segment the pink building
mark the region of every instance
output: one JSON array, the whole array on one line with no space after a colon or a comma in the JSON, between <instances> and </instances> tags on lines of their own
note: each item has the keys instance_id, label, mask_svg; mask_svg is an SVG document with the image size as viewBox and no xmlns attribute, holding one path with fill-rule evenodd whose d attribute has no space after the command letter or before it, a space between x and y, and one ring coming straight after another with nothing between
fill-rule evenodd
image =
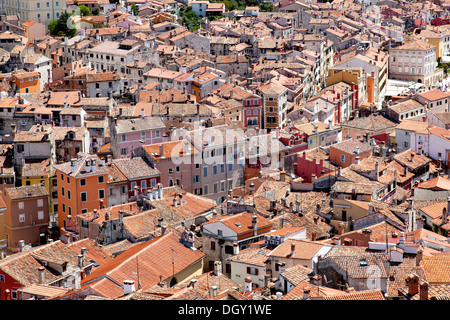
<instances>
[{"instance_id":1,"label":"pink building","mask_svg":"<svg viewBox=\"0 0 450 320\"><path fill-rule=\"evenodd\" d=\"M111 134L111 148L114 158L118 158L122 156L132 156L138 149L144 145L159 143L166 141L166 139L163 135L165 129L165 125L159 117L139 117L141 118L117 120L112 121Z\"/></svg>"}]
</instances>

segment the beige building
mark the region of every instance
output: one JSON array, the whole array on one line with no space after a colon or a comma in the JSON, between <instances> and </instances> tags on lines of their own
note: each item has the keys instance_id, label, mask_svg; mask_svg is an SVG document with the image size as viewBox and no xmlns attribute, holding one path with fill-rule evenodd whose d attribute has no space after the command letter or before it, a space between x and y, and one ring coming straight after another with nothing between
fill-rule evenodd
<instances>
[{"instance_id":1,"label":"beige building","mask_svg":"<svg viewBox=\"0 0 450 320\"><path fill-rule=\"evenodd\" d=\"M442 69L436 69L437 64L436 59L436 46L421 40L407 41L405 44L394 48L390 48L389 55L390 53L389 75L391 79L411 81L423 83L425 87L433 86L443 78L443 73Z\"/></svg>"},{"instance_id":2,"label":"beige building","mask_svg":"<svg viewBox=\"0 0 450 320\"><path fill-rule=\"evenodd\" d=\"M48 26L51 21L58 19L61 14L66 11L66 0L5 0L1 2L3 3L2 12L8 15L12 15L19 14L22 21L26 21L30 20L43 23Z\"/></svg>"}]
</instances>

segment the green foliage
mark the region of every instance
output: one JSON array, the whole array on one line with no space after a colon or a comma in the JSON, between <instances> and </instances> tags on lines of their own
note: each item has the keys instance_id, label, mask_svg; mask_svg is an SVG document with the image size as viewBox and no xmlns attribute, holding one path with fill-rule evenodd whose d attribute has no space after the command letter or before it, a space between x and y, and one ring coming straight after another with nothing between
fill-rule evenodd
<instances>
[{"instance_id":1,"label":"green foliage","mask_svg":"<svg viewBox=\"0 0 450 320\"><path fill-rule=\"evenodd\" d=\"M95 7L94 11L91 13L95 16L99 16L100 14L100 8L99 7Z\"/></svg>"},{"instance_id":2,"label":"green foliage","mask_svg":"<svg viewBox=\"0 0 450 320\"><path fill-rule=\"evenodd\" d=\"M71 38L75 36L77 31L75 25L69 21L71 15L69 13L65 12L60 15L60 18L51 22L50 23L48 27L50 32L50 35L55 36L66 36L70 38Z\"/></svg>"},{"instance_id":3,"label":"green foliage","mask_svg":"<svg viewBox=\"0 0 450 320\"><path fill-rule=\"evenodd\" d=\"M194 11L193 12L191 7L188 7L185 12L181 13L182 23L187 26L188 29L193 32L194 31L196 31L199 27L198 18L197 14Z\"/></svg>"},{"instance_id":4,"label":"green foliage","mask_svg":"<svg viewBox=\"0 0 450 320\"><path fill-rule=\"evenodd\" d=\"M87 16L91 15L91 11L90 10L87 6L83 5L81 5L77 7L81 10L80 11L81 16Z\"/></svg>"},{"instance_id":5,"label":"green foliage","mask_svg":"<svg viewBox=\"0 0 450 320\"><path fill-rule=\"evenodd\" d=\"M131 8L132 11L134 16L138 16L139 14L139 12L137 7L134 3Z\"/></svg>"}]
</instances>

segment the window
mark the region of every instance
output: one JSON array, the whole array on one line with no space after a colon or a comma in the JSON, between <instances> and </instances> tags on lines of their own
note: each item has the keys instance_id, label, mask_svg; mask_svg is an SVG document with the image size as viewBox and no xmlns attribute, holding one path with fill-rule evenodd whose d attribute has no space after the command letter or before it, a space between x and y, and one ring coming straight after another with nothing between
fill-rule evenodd
<instances>
[{"instance_id":1,"label":"window","mask_svg":"<svg viewBox=\"0 0 450 320\"><path fill-rule=\"evenodd\" d=\"M256 275L258 275L258 269L254 267L247 267L247 274Z\"/></svg>"},{"instance_id":2,"label":"window","mask_svg":"<svg viewBox=\"0 0 450 320\"><path fill-rule=\"evenodd\" d=\"M65 194L65 189L63 186L61 190L63 191L61 193L64 198Z\"/></svg>"},{"instance_id":3,"label":"window","mask_svg":"<svg viewBox=\"0 0 450 320\"><path fill-rule=\"evenodd\" d=\"M122 142L126 141L126 135L124 134L122 134L122 138L121 136Z\"/></svg>"},{"instance_id":4,"label":"window","mask_svg":"<svg viewBox=\"0 0 450 320\"><path fill-rule=\"evenodd\" d=\"M224 164L220 164L220 173L224 173L225 171L225 165Z\"/></svg>"},{"instance_id":5,"label":"window","mask_svg":"<svg viewBox=\"0 0 450 320\"><path fill-rule=\"evenodd\" d=\"M44 199L38 199L37 202L37 206L39 207L43 207L43 203L44 205L43 200Z\"/></svg>"},{"instance_id":6,"label":"window","mask_svg":"<svg viewBox=\"0 0 450 320\"><path fill-rule=\"evenodd\" d=\"M145 140L146 136L145 132L141 132L141 140Z\"/></svg>"},{"instance_id":7,"label":"window","mask_svg":"<svg viewBox=\"0 0 450 320\"><path fill-rule=\"evenodd\" d=\"M62 205L62 208L63 212L66 212L66 207L64 202Z\"/></svg>"},{"instance_id":8,"label":"window","mask_svg":"<svg viewBox=\"0 0 450 320\"><path fill-rule=\"evenodd\" d=\"M85 192L81 192L80 196L81 200L81 202L86 202L87 200L87 193Z\"/></svg>"},{"instance_id":9,"label":"window","mask_svg":"<svg viewBox=\"0 0 450 320\"><path fill-rule=\"evenodd\" d=\"M216 243L213 241L211 241L210 246L210 250L211 250L215 251L216 249Z\"/></svg>"},{"instance_id":10,"label":"window","mask_svg":"<svg viewBox=\"0 0 450 320\"><path fill-rule=\"evenodd\" d=\"M209 190L208 185L204 185L203 188L203 194L205 195L209 194Z\"/></svg>"},{"instance_id":11,"label":"window","mask_svg":"<svg viewBox=\"0 0 450 320\"><path fill-rule=\"evenodd\" d=\"M67 176L67 183L70 184L70 178L71 177Z\"/></svg>"},{"instance_id":12,"label":"window","mask_svg":"<svg viewBox=\"0 0 450 320\"><path fill-rule=\"evenodd\" d=\"M127 148L121 148L121 155L126 155L128 153Z\"/></svg>"},{"instance_id":13,"label":"window","mask_svg":"<svg viewBox=\"0 0 450 320\"><path fill-rule=\"evenodd\" d=\"M141 180L141 191L143 189L147 189L147 181L143 180L142 182Z\"/></svg>"},{"instance_id":14,"label":"window","mask_svg":"<svg viewBox=\"0 0 450 320\"><path fill-rule=\"evenodd\" d=\"M40 3L39 2L36 4L38 9L39 7L40 9ZM38 16L39 18L39 15Z\"/></svg>"},{"instance_id":15,"label":"window","mask_svg":"<svg viewBox=\"0 0 450 320\"><path fill-rule=\"evenodd\" d=\"M81 179L80 182L80 186L85 186L86 184L86 179Z\"/></svg>"},{"instance_id":16,"label":"window","mask_svg":"<svg viewBox=\"0 0 450 320\"><path fill-rule=\"evenodd\" d=\"M71 198L71 192L69 189L67 192L68 199L70 200Z\"/></svg>"},{"instance_id":17,"label":"window","mask_svg":"<svg viewBox=\"0 0 450 320\"><path fill-rule=\"evenodd\" d=\"M105 197L105 191L104 189L100 189L98 193L99 195L99 199L104 199Z\"/></svg>"},{"instance_id":18,"label":"window","mask_svg":"<svg viewBox=\"0 0 450 320\"><path fill-rule=\"evenodd\" d=\"M127 186L121 186L121 193L124 194L127 192L126 187Z\"/></svg>"},{"instance_id":19,"label":"window","mask_svg":"<svg viewBox=\"0 0 450 320\"><path fill-rule=\"evenodd\" d=\"M229 172L233 171L233 164L231 163L229 164L228 165L228 170Z\"/></svg>"},{"instance_id":20,"label":"window","mask_svg":"<svg viewBox=\"0 0 450 320\"><path fill-rule=\"evenodd\" d=\"M218 173L217 166L218 165L213 165L213 175L216 175Z\"/></svg>"},{"instance_id":21,"label":"window","mask_svg":"<svg viewBox=\"0 0 450 320\"><path fill-rule=\"evenodd\" d=\"M345 154L341 154L340 157L340 161L344 163L346 162L346 155Z\"/></svg>"},{"instance_id":22,"label":"window","mask_svg":"<svg viewBox=\"0 0 450 320\"><path fill-rule=\"evenodd\" d=\"M154 179L151 179L150 183L151 181L151 186L152 188L156 186L156 179L152 178Z\"/></svg>"},{"instance_id":23,"label":"window","mask_svg":"<svg viewBox=\"0 0 450 320\"><path fill-rule=\"evenodd\" d=\"M25 214L20 214L19 217L19 222L23 223L24 221L25 223Z\"/></svg>"},{"instance_id":24,"label":"window","mask_svg":"<svg viewBox=\"0 0 450 320\"><path fill-rule=\"evenodd\" d=\"M104 176L99 176L98 179L98 183L104 183Z\"/></svg>"},{"instance_id":25,"label":"window","mask_svg":"<svg viewBox=\"0 0 450 320\"><path fill-rule=\"evenodd\" d=\"M160 137L160 131L158 131L160 130L156 131L156 137Z\"/></svg>"},{"instance_id":26,"label":"window","mask_svg":"<svg viewBox=\"0 0 450 320\"><path fill-rule=\"evenodd\" d=\"M44 211L38 211L38 220L43 220L44 218Z\"/></svg>"},{"instance_id":27,"label":"window","mask_svg":"<svg viewBox=\"0 0 450 320\"><path fill-rule=\"evenodd\" d=\"M1 274L0 275L0 282L5 282L5 276Z\"/></svg>"},{"instance_id":28,"label":"window","mask_svg":"<svg viewBox=\"0 0 450 320\"><path fill-rule=\"evenodd\" d=\"M17 151L18 153L22 153L24 150L24 145L20 144L18 144L17 147Z\"/></svg>"},{"instance_id":29,"label":"window","mask_svg":"<svg viewBox=\"0 0 450 320\"><path fill-rule=\"evenodd\" d=\"M203 169L203 176L206 177L208 176L208 169L209 168L205 167Z\"/></svg>"},{"instance_id":30,"label":"window","mask_svg":"<svg viewBox=\"0 0 450 320\"><path fill-rule=\"evenodd\" d=\"M193 177L194 183L199 182L200 182L200 175L194 175Z\"/></svg>"},{"instance_id":31,"label":"window","mask_svg":"<svg viewBox=\"0 0 450 320\"><path fill-rule=\"evenodd\" d=\"M12 289L11 292L11 298L15 300L19 299L18 298L18 294L17 290Z\"/></svg>"}]
</instances>

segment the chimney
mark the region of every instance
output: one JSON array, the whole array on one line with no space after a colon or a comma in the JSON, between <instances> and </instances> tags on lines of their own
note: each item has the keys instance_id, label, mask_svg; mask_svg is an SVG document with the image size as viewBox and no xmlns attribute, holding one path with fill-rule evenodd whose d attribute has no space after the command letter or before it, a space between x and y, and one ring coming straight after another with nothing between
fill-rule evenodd
<instances>
[{"instance_id":1,"label":"chimney","mask_svg":"<svg viewBox=\"0 0 450 320\"><path fill-rule=\"evenodd\" d=\"M189 283L189 287L190 286L195 289L197 286L197 284L198 280L196 279L191 279Z\"/></svg>"},{"instance_id":2,"label":"chimney","mask_svg":"<svg viewBox=\"0 0 450 320\"><path fill-rule=\"evenodd\" d=\"M163 199L163 187L162 183L158 183L156 187L157 188L157 192L159 199Z\"/></svg>"},{"instance_id":3,"label":"chimney","mask_svg":"<svg viewBox=\"0 0 450 320\"><path fill-rule=\"evenodd\" d=\"M355 159L355 163L356 165L360 165L360 158L358 155Z\"/></svg>"},{"instance_id":4,"label":"chimney","mask_svg":"<svg viewBox=\"0 0 450 320\"><path fill-rule=\"evenodd\" d=\"M124 295L126 295L135 292L135 288L134 281L132 280L124 280L124 287L123 285L124 291Z\"/></svg>"},{"instance_id":5,"label":"chimney","mask_svg":"<svg viewBox=\"0 0 450 320\"><path fill-rule=\"evenodd\" d=\"M163 144L160 144L159 147L159 154L160 158L163 157L164 153L164 148Z\"/></svg>"},{"instance_id":6,"label":"chimney","mask_svg":"<svg viewBox=\"0 0 450 320\"><path fill-rule=\"evenodd\" d=\"M71 173L74 173L76 170L76 161L78 160L74 159L71 159L70 163Z\"/></svg>"},{"instance_id":7,"label":"chimney","mask_svg":"<svg viewBox=\"0 0 450 320\"><path fill-rule=\"evenodd\" d=\"M285 182L286 180L286 172L284 171L280 171L280 181Z\"/></svg>"},{"instance_id":8,"label":"chimney","mask_svg":"<svg viewBox=\"0 0 450 320\"><path fill-rule=\"evenodd\" d=\"M248 278L245 278L244 292L248 292L252 290L252 278L250 277L246 277Z\"/></svg>"},{"instance_id":9,"label":"chimney","mask_svg":"<svg viewBox=\"0 0 450 320\"><path fill-rule=\"evenodd\" d=\"M141 108L141 117L144 118L145 114L144 108Z\"/></svg>"},{"instance_id":10,"label":"chimney","mask_svg":"<svg viewBox=\"0 0 450 320\"><path fill-rule=\"evenodd\" d=\"M87 173L91 172L91 164L89 160L86 160L85 163L85 170Z\"/></svg>"},{"instance_id":11,"label":"chimney","mask_svg":"<svg viewBox=\"0 0 450 320\"><path fill-rule=\"evenodd\" d=\"M94 209L93 212L93 220L97 219L98 218L97 209Z\"/></svg>"},{"instance_id":12,"label":"chimney","mask_svg":"<svg viewBox=\"0 0 450 320\"><path fill-rule=\"evenodd\" d=\"M44 266L40 266L38 269L39 284L40 284L44 285L45 283L45 268Z\"/></svg>"},{"instance_id":13,"label":"chimney","mask_svg":"<svg viewBox=\"0 0 450 320\"><path fill-rule=\"evenodd\" d=\"M291 245L291 251L290 256L294 256L295 254L295 242L292 242Z\"/></svg>"},{"instance_id":14,"label":"chimney","mask_svg":"<svg viewBox=\"0 0 450 320\"><path fill-rule=\"evenodd\" d=\"M420 262L422 261L423 255L423 250L421 247L417 250L416 261L416 266L420 266Z\"/></svg>"},{"instance_id":15,"label":"chimney","mask_svg":"<svg viewBox=\"0 0 450 320\"><path fill-rule=\"evenodd\" d=\"M91 170L93 173L96 169L96 161L97 160L93 159L91 161Z\"/></svg>"},{"instance_id":16,"label":"chimney","mask_svg":"<svg viewBox=\"0 0 450 320\"><path fill-rule=\"evenodd\" d=\"M311 236L311 241L316 241L317 235L318 234L314 231L312 231Z\"/></svg>"},{"instance_id":17,"label":"chimney","mask_svg":"<svg viewBox=\"0 0 450 320\"><path fill-rule=\"evenodd\" d=\"M83 257L84 261L86 261L87 248L83 247L81 249L81 253Z\"/></svg>"},{"instance_id":18,"label":"chimney","mask_svg":"<svg viewBox=\"0 0 450 320\"><path fill-rule=\"evenodd\" d=\"M306 300L310 298L310 290L309 288L305 288L304 290L303 288L303 300Z\"/></svg>"},{"instance_id":19,"label":"chimney","mask_svg":"<svg viewBox=\"0 0 450 320\"><path fill-rule=\"evenodd\" d=\"M217 296L218 287L216 286L211 286L210 289L210 297L213 298Z\"/></svg>"},{"instance_id":20,"label":"chimney","mask_svg":"<svg viewBox=\"0 0 450 320\"><path fill-rule=\"evenodd\" d=\"M428 291L429 287L428 282L424 281L423 280L420 284L420 300L428 300Z\"/></svg>"},{"instance_id":21,"label":"chimney","mask_svg":"<svg viewBox=\"0 0 450 320\"><path fill-rule=\"evenodd\" d=\"M409 295L413 295L418 293L419 291L419 279L418 275L414 274L410 274L408 277L408 291Z\"/></svg>"},{"instance_id":22,"label":"chimney","mask_svg":"<svg viewBox=\"0 0 450 320\"><path fill-rule=\"evenodd\" d=\"M78 267L81 268L83 267L83 256L82 254L78 254Z\"/></svg>"},{"instance_id":23,"label":"chimney","mask_svg":"<svg viewBox=\"0 0 450 320\"><path fill-rule=\"evenodd\" d=\"M254 236L258 235L257 234L257 222L258 220L256 214L253 214L252 217L252 225Z\"/></svg>"},{"instance_id":24,"label":"chimney","mask_svg":"<svg viewBox=\"0 0 450 320\"><path fill-rule=\"evenodd\" d=\"M338 227L338 235L343 235L345 232L345 225L344 223L340 223Z\"/></svg>"},{"instance_id":25,"label":"chimney","mask_svg":"<svg viewBox=\"0 0 450 320\"><path fill-rule=\"evenodd\" d=\"M215 261L214 264L214 273L216 276L220 276L222 273L222 265L221 261Z\"/></svg>"},{"instance_id":26,"label":"chimney","mask_svg":"<svg viewBox=\"0 0 450 320\"><path fill-rule=\"evenodd\" d=\"M237 255L239 252L239 247L238 243L234 242L233 245L233 255Z\"/></svg>"},{"instance_id":27,"label":"chimney","mask_svg":"<svg viewBox=\"0 0 450 320\"><path fill-rule=\"evenodd\" d=\"M25 241L23 240L19 240L19 252L23 252L24 251Z\"/></svg>"},{"instance_id":28,"label":"chimney","mask_svg":"<svg viewBox=\"0 0 450 320\"><path fill-rule=\"evenodd\" d=\"M176 195L175 195L173 199L173 206L176 207L178 206L178 203Z\"/></svg>"}]
</instances>

